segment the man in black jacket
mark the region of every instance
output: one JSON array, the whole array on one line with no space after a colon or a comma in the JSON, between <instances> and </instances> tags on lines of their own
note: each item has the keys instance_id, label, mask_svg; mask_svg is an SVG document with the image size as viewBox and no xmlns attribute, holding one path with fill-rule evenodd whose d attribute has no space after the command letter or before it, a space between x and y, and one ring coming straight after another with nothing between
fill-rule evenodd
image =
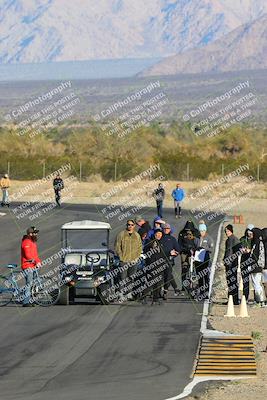
<instances>
[{"instance_id":1,"label":"man in black jacket","mask_svg":"<svg viewBox=\"0 0 267 400\"><path fill-rule=\"evenodd\" d=\"M158 216L162 218L163 216L163 203L165 196L165 191L161 182L160 184L159 182L158 187L158 188L154 190L153 195L154 199L155 197L157 208L157 212Z\"/></svg>"},{"instance_id":2,"label":"man in black jacket","mask_svg":"<svg viewBox=\"0 0 267 400\"><path fill-rule=\"evenodd\" d=\"M181 274L182 288L182 292L185 292L186 288L186 285L184 285L190 266L190 262L192 254L199 246L199 240L200 234L197 228L196 229L192 221L188 220L183 228L180 232L178 236L178 243L180 247L181 261L181 267L182 271Z\"/></svg>"},{"instance_id":3,"label":"man in black jacket","mask_svg":"<svg viewBox=\"0 0 267 400\"><path fill-rule=\"evenodd\" d=\"M228 297L232 294L234 305L239 305L238 292L237 269L238 267L238 257L240 253L241 255L241 250L242 246L239 240L233 233L233 226L229 223L225 228L225 233L227 237L225 244L225 251L223 259L226 271L226 277L228 288Z\"/></svg>"},{"instance_id":4,"label":"man in black jacket","mask_svg":"<svg viewBox=\"0 0 267 400\"><path fill-rule=\"evenodd\" d=\"M61 190L64 189L64 184L63 180L59 174L58 173L53 181L53 185L55 194L55 198L56 202L59 207L61 206L61 200L60 202L61 196Z\"/></svg>"},{"instance_id":5,"label":"man in black jacket","mask_svg":"<svg viewBox=\"0 0 267 400\"><path fill-rule=\"evenodd\" d=\"M168 260L168 265L164 271L164 298L166 301L167 297L168 289L171 284L174 290L174 294L176 297L179 293L178 287L173 275L173 268L175 264L174 259L180 252L180 247L175 237L171 235L171 226L168 224L163 224L163 230L164 234L161 240L161 244L164 252Z\"/></svg>"}]
</instances>

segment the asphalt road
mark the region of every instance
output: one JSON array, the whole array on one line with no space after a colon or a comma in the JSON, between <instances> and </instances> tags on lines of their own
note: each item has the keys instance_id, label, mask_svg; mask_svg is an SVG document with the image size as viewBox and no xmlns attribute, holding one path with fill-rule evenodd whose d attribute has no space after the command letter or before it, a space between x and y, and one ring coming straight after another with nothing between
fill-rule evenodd
<instances>
[{"instance_id":1,"label":"asphalt road","mask_svg":"<svg viewBox=\"0 0 267 400\"><path fill-rule=\"evenodd\" d=\"M183 298L171 298L161 306L146 306L134 303L119 305L102 306L95 303L27 309L14 305L0 308L1 323L0 334L0 391L2 400L46 400L52 398L59 400L113 400L162 400L179 394L189 382L200 334L199 332L203 305ZM70 205L59 210L52 210L33 222L26 217L18 219L12 209L7 211L7 215L0 217L0 265L10 262L19 262L20 241L25 229L33 224L40 229L39 249L42 259L57 253L60 249L60 227L63 223L75 220L91 219L104 221L103 214L96 206L80 205ZM164 218L174 226L175 234L182 228L189 214L185 212L182 219L174 220L171 210L166 210ZM111 239L112 244L117 232L124 228L124 223L115 218L110 222L113 228ZM215 240L219 221L214 221L209 231ZM149 220L153 219L154 213L148 210L144 214ZM176 270L179 277L179 264Z\"/></svg>"}]
</instances>

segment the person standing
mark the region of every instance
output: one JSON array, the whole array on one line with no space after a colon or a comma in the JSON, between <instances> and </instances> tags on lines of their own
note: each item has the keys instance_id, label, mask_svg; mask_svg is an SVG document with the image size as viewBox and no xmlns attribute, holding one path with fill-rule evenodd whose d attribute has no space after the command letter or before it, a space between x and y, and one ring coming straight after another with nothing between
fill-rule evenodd
<instances>
[{"instance_id":1,"label":"person standing","mask_svg":"<svg viewBox=\"0 0 267 400\"><path fill-rule=\"evenodd\" d=\"M251 256L253 233L252 231L255 225L249 224L246 229L243 236L240 238L241 248L241 261L240 265L241 273L243 284L243 294L244 294L247 301L248 301L249 297L249 288L250 276L250 272L254 264L254 263L251 257Z\"/></svg>"},{"instance_id":2,"label":"person standing","mask_svg":"<svg viewBox=\"0 0 267 400\"><path fill-rule=\"evenodd\" d=\"M210 279L211 257L214 247L214 243L212 238L207 232L207 228L206 224L202 223L203 224L199 224L200 239L199 240L199 261L195 260L196 274L197 272L199 291L199 300L203 300L208 299L209 291ZM197 255L195 252L195 257Z\"/></svg>"},{"instance_id":3,"label":"person standing","mask_svg":"<svg viewBox=\"0 0 267 400\"><path fill-rule=\"evenodd\" d=\"M0 182L0 184L2 192L2 200L1 205L2 207L7 206L9 207L10 206L9 201L9 195L8 190L10 187L10 180L8 174L5 174L2 178Z\"/></svg>"},{"instance_id":4,"label":"person standing","mask_svg":"<svg viewBox=\"0 0 267 400\"><path fill-rule=\"evenodd\" d=\"M64 188L64 184L63 180L60 175L61 174L57 174L54 180L53 181L53 188L54 188L56 204L57 204L59 208L61 205L61 190L65 189Z\"/></svg>"},{"instance_id":5,"label":"person standing","mask_svg":"<svg viewBox=\"0 0 267 400\"><path fill-rule=\"evenodd\" d=\"M233 226L229 223L225 228L225 233L227 237L225 244L225 251L223 259L226 272L226 278L228 289L228 298L231 294L233 297L233 301L234 305L239 305L238 292L238 281L237 277L238 259L238 255L241 249L241 244L239 240L233 233Z\"/></svg>"},{"instance_id":6,"label":"person standing","mask_svg":"<svg viewBox=\"0 0 267 400\"><path fill-rule=\"evenodd\" d=\"M185 193L183 189L179 183L177 183L176 187L172 192L172 197L174 201L174 204L175 218L181 218L181 213L182 207L181 209L181 204L185 197Z\"/></svg>"},{"instance_id":7,"label":"person standing","mask_svg":"<svg viewBox=\"0 0 267 400\"><path fill-rule=\"evenodd\" d=\"M178 236L178 243L180 247L181 265L181 271L182 291L182 295L187 288L185 282L187 279L187 275L189 271L191 259L192 255L199 246L199 237L200 235L198 229L194 225L193 221L188 220L183 228L180 232Z\"/></svg>"},{"instance_id":8,"label":"person standing","mask_svg":"<svg viewBox=\"0 0 267 400\"><path fill-rule=\"evenodd\" d=\"M37 244L39 230L37 230L34 226L27 229L26 233L27 234L23 236L21 244L21 267L23 271L26 283L25 288L25 292L23 302L23 307L29 307L33 306L31 296L31 292L34 279L35 269L41 265L41 259L39 258Z\"/></svg>"},{"instance_id":9,"label":"person standing","mask_svg":"<svg viewBox=\"0 0 267 400\"><path fill-rule=\"evenodd\" d=\"M131 291L127 287L127 283L134 284L134 279L133 277L137 270L137 267L140 262L140 258L142 253L142 241L140 236L135 229L136 225L134 220L130 219L127 222L126 229L120 232L117 236L115 240L115 251L120 260L120 285L121 297L124 298L126 294L128 298L132 298Z\"/></svg>"},{"instance_id":10,"label":"person standing","mask_svg":"<svg viewBox=\"0 0 267 400\"><path fill-rule=\"evenodd\" d=\"M162 291L164 283L164 272L167 267L167 263L166 256L164 253L161 240L163 235L162 229L159 228L155 230L154 236L151 241L148 242L144 250L146 266L145 265L146 283L147 287L143 296L145 301L147 295L150 290L152 291L152 301L151 305L157 304L162 305Z\"/></svg>"},{"instance_id":11,"label":"person standing","mask_svg":"<svg viewBox=\"0 0 267 400\"><path fill-rule=\"evenodd\" d=\"M167 299L168 290L170 285L173 287L175 296L178 296L179 292L177 284L173 275L173 269L175 265L174 258L179 254L180 248L177 241L175 237L171 235L171 228L170 224L163 224L163 230L164 234L161 240L161 243L164 253L168 260L167 268L164 271L164 299Z\"/></svg>"},{"instance_id":12,"label":"person standing","mask_svg":"<svg viewBox=\"0 0 267 400\"><path fill-rule=\"evenodd\" d=\"M156 201L157 211L158 216L161 218L163 217L163 203L165 196L165 191L161 182L160 184L159 182L158 187L158 188L154 190L153 195Z\"/></svg>"},{"instance_id":13,"label":"person standing","mask_svg":"<svg viewBox=\"0 0 267 400\"><path fill-rule=\"evenodd\" d=\"M165 221L160 218L162 217L156 217L155 219L154 217L153 224L153 228L149 230L148 235L147 234L148 239L154 238L154 234L156 229L162 229L162 227L165 223Z\"/></svg>"},{"instance_id":14,"label":"person standing","mask_svg":"<svg viewBox=\"0 0 267 400\"><path fill-rule=\"evenodd\" d=\"M263 270L263 282L265 291L265 295L267 298L267 228L263 228L262 231L262 236L264 248L265 256L265 264Z\"/></svg>"},{"instance_id":15,"label":"person standing","mask_svg":"<svg viewBox=\"0 0 267 400\"><path fill-rule=\"evenodd\" d=\"M253 228L252 231L253 235L252 242L251 256L254 261L254 265L251 270L251 279L254 290L254 294L256 305L264 307L265 305L265 293L262 284L263 270L265 266L265 251L263 237L263 233L261 229L257 228Z\"/></svg>"},{"instance_id":16,"label":"person standing","mask_svg":"<svg viewBox=\"0 0 267 400\"><path fill-rule=\"evenodd\" d=\"M139 229L138 228L138 232L140 235L146 232L147 235L151 228L149 221L147 221L141 216L137 216L135 219L136 224Z\"/></svg>"}]
</instances>

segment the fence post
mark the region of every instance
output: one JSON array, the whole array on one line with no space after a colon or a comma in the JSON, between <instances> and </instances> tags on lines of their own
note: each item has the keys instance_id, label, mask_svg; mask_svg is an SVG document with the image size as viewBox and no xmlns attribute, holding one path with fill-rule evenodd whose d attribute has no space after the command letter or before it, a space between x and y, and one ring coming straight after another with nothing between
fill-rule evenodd
<instances>
[{"instance_id":1,"label":"fence post","mask_svg":"<svg viewBox=\"0 0 267 400\"><path fill-rule=\"evenodd\" d=\"M7 173L9 177L10 175L10 163L8 160L7 167Z\"/></svg>"},{"instance_id":2,"label":"fence post","mask_svg":"<svg viewBox=\"0 0 267 400\"><path fill-rule=\"evenodd\" d=\"M187 163L187 181L189 181L190 177L190 165L191 164Z\"/></svg>"},{"instance_id":3,"label":"fence post","mask_svg":"<svg viewBox=\"0 0 267 400\"><path fill-rule=\"evenodd\" d=\"M43 165L43 178L45 178L46 172L46 163L44 160Z\"/></svg>"},{"instance_id":4,"label":"fence post","mask_svg":"<svg viewBox=\"0 0 267 400\"><path fill-rule=\"evenodd\" d=\"M224 164L222 164L221 168L222 166L222 177L224 177Z\"/></svg>"},{"instance_id":5,"label":"fence post","mask_svg":"<svg viewBox=\"0 0 267 400\"><path fill-rule=\"evenodd\" d=\"M257 180L259 183L260 179L260 164L257 164Z\"/></svg>"},{"instance_id":6,"label":"fence post","mask_svg":"<svg viewBox=\"0 0 267 400\"><path fill-rule=\"evenodd\" d=\"M117 179L117 161L115 161L114 172L114 180L116 183Z\"/></svg>"},{"instance_id":7,"label":"fence post","mask_svg":"<svg viewBox=\"0 0 267 400\"><path fill-rule=\"evenodd\" d=\"M82 178L82 163L80 160L79 167L79 180L81 184Z\"/></svg>"}]
</instances>

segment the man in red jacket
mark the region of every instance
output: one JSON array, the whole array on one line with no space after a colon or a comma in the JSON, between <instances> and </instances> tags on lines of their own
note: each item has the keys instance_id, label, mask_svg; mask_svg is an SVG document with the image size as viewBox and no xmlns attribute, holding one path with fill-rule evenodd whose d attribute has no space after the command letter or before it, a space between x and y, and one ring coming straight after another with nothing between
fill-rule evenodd
<instances>
[{"instance_id":1,"label":"man in red jacket","mask_svg":"<svg viewBox=\"0 0 267 400\"><path fill-rule=\"evenodd\" d=\"M31 298L31 290L34 276L35 268L39 267L41 261L38 255L37 242L39 229L38 231L35 227L31 227L27 229L27 234L23 237L21 245L21 267L24 273L25 278L26 282L25 289L25 293L23 303L23 307L29 307L33 306Z\"/></svg>"}]
</instances>

